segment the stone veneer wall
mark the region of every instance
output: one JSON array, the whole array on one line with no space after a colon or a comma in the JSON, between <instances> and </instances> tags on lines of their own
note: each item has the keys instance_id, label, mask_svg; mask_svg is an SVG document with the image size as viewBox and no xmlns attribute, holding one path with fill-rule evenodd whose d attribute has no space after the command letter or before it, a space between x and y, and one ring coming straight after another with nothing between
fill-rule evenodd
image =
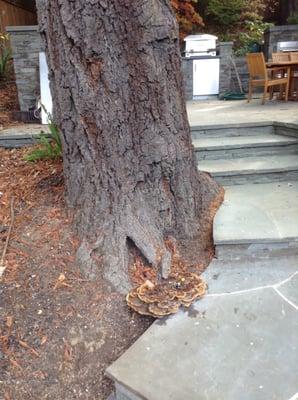
<instances>
[{"instance_id":1,"label":"stone veneer wall","mask_svg":"<svg viewBox=\"0 0 298 400\"><path fill-rule=\"evenodd\" d=\"M40 94L39 73L39 52L43 50L42 42L38 30L38 26L13 26L6 29L10 36L17 87L20 107L22 111L28 111L30 107L34 106Z\"/></svg>"},{"instance_id":2,"label":"stone veneer wall","mask_svg":"<svg viewBox=\"0 0 298 400\"><path fill-rule=\"evenodd\" d=\"M248 70L246 59L245 57L238 57L240 58L235 58L235 62L242 86L244 92L248 92L249 79L249 75ZM231 91L234 91L239 92L240 89L236 73L234 67L232 67L231 76L231 83L230 87Z\"/></svg>"},{"instance_id":3,"label":"stone veneer wall","mask_svg":"<svg viewBox=\"0 0 298 400\"><path fill-rule=\"evenodd\" d=\"M27 111L36 104L36 100L40 95L39 72L39 52L43 50L43 45L38 30L38 26L19 26L15 27L8 27L7 31L10 35L13 54L14 64L20 107L22 111ZM233 42L225 42L219 44L220 65L219 94L222 94L228 91L239 91L239 87L234 69L231 61ZM193 59L189 58L183 58L182 63L182 71L184 80L185 94L186 100L193 100ZM235 60L245 92L247 89L248 75L245 58L240 58Z\"/></svg>"},{"instance_id":4,"label":"stone veneer wall","mask_svg":"<svg viewBox=\"0 0 298 400\"><path fill-rule=\"evenodd\" d=\"M286 41L298 41L298 25L284 25L280 26L274 26L268 29L265 33L264 38L265 42L264 51L266 59L270 59L272 57L272 53L277 51L277 42Z\"/></svg>"},{"instance_id":5,"label":"stone veneer wall","mask_svg":"<svg viewBox=\"0 0 298 400\"><path fill-rule=\"evenodd\" d=\"M219 54L221 58L220 63L219 89L219 95L220 95L231 90L231 82L232 76L231 63L231 59L233 46L233 42L221 42L219 45Z\"/></svg>"}]
</instances>

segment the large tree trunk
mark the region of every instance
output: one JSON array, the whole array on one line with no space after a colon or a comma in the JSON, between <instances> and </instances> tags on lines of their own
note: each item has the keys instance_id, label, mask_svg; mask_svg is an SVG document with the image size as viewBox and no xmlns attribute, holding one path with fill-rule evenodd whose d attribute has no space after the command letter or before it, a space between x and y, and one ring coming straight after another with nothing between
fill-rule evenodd
<instances>
[{"instance_id":1,"label":"large tree trunk","mask_svg":"<svg viewBox=\"0 0 298 400\"><path fill-rule=\"evenodd\" d=\"M176 239L178 244L197 241L197 248L203 249L210 237L211 224L207 229L203 226L210 204L219 194L219 188L206 174L198 173L191 139L183 93L179 48L178 28L168 0L108 0L47 0L38 2L39 19L42 33L45 39L54 105L54 115L63 135L65 181L68 205L75 211L75 223L82 239L82 244L79 250L80 259L86 261L86 274L97 274L89 262L93 254L100 254L105 277L120 290L127 290L129 286L127 270L128 258L128 243L133 243L152 265L159 268L163 276L167 276L171 261L171 255L163 242L170 236Z\"/></svg>"}]
</instances>

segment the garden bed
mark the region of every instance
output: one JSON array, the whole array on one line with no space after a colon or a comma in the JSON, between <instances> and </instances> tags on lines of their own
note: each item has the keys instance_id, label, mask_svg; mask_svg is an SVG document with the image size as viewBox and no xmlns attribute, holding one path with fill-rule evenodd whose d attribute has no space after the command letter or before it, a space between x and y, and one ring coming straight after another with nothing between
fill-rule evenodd
<instances>
[{"instance_id":1,"label":"garden bed","mask_svg":"<svg viewBox=\"0 0 298 400\"><path fill-rule=\"evenodd\" d=\"M112 382L104 376L106 368L122 354L153 322L153 318L141 316L127 307L124 295L117 293L100 273L97 281L84 278L76 265L75 256L79 241L71 225L71 216L64 202L63 168L61 160L42 161L31 163L23 160L32 147L8 150L0 147L0 260L11 225L11 207L14 211L14 222L5 261L5 270L0 281L0 382L0 397L6 400L47 399L93 399L106 400L112 389ZM138 285L151 278L152 268L145 267L140 260L130 267L130 277L133 284ZM213 255L213 248L209 248L202 262L192 266L199 274L208 264ZM210 214L212 219L218 207L213 205ZM206 224L213 220L208 217Z\"/></svg>"},{"instance_id":2,"label":"garden bed","mask_svg":"<svg viewBox=\"0 0 298 400\"><path fill-rule=\"evenodd\" d=\"M75 253L78 241L71 227L64 203L63 190L62 163L58 161L45 161L33 163L23 162L23 156L29 150L8 150L0 149L0 256L2 252L10 223L10 212L11 198L15 198L14 205L15 221L5 261L6 269L0 284L0 379L1 383L0 397L6 400L45 399L106 399L112 388L110 381L104 376L105 369L112 362L140 336L153 320L134 313L127 307L124 296L116 292L102 279L98 281L89 281L83 278L75 265Z\"/></svg>"},{"instance_id":3,"label":"garden bed","mask_svg":"<svg viewBox=\"0 0 298 400\"><path fill-rule=\"evenodd\" d=\"M0 129L3 129L8 126L15 122L13 116L13 112L19 109L18 97L16 84L14 80L7 81L0 81Z\"/></svg>"}]
</instances>

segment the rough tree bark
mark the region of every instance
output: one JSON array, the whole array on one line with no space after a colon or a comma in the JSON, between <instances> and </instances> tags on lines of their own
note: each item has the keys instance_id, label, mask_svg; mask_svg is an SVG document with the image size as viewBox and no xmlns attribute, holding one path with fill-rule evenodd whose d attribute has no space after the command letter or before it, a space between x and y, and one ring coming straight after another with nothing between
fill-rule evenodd
<instances>
[{"instance_id":1,"label":"rough tree bark","mask_svg":"<svg viewBox=\"0 0 298 400\"><path fill-rule=\"evenodd\" d=\"M41 32L45 40L54 102L54 116L62 132L64 168L68 206L74 210L74 221L83 242L79 250L80 259L85 261L85 273L95 276L98 272L90 261L94 252L101 255L101 264L106 278L120 290L126 291L129 287L127 268L129 248L128 243L133 243L151 264L159 268L163 276L167 276L172 257L163 242L169 235L179 242L197 241L203 249L207 239L202 225L211 203L219 195L220 189L206 174L198 173L194 154L183 95L177 23L168 0L41 0L37 2Z\"/></svg>"}]
</instances>

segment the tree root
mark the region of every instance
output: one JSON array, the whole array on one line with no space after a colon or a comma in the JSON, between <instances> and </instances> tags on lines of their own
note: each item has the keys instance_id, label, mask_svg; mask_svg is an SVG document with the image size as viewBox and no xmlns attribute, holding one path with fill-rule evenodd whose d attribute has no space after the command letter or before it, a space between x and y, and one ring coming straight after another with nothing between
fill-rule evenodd
<instances>
[{"instance_id":1,"label":"tree root","mask_svg":"<svg viewBox=\"0 0 298 400\"><path fill-rule=\"evenodd\" d=\"M82 241L77 253L77 263L85 277L89 279L94 279L99 276L99 268L101 268L103 278L110 282L117 290L123 293L127 293L131 288L131 284L128 273L129 255L130 251L128 241L131 240L142 255L159 273L160 277L167 279L171 268L172 256L170 251L166 248L162 234L152 224L147 214L143 209L141 217L137 217L130 212L121 217L119 222L114 221L113 224L105 224L94 241L86 237Z\"/></svg>"}]
</instances>

